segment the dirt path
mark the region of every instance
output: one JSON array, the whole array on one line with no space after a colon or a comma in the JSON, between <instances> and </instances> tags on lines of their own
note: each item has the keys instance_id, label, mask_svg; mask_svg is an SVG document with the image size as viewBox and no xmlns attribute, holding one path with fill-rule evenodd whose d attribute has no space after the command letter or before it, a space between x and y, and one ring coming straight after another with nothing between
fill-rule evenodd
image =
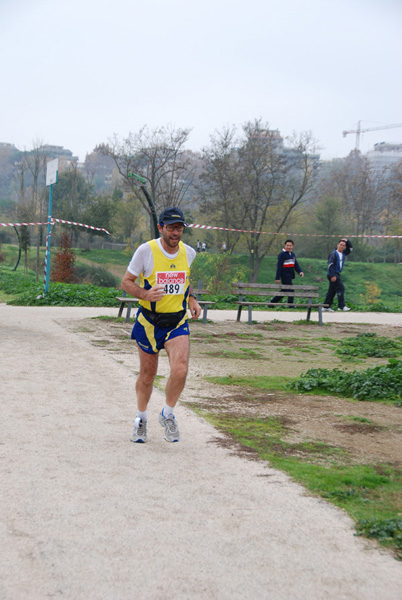
<instances>
[{"instance_id":1,"label":"dirt path","mask_svg":"<svg viewBox=\"0 0 402 600\"><path fill-rule=\"evenodd\" d=\"M120 329L120 344L102 344L102 336L96 341L86 318L98 314L116 314L115 310L93 309L22 308L0 305L1 395L1 506L0 597L5 600L63 598L74 600L147 598L152 599L259 599L394 600L402 595L402 565L372 544L354 536L352 523L342 512L323 501L308 496L303 489L281 473L257 461L249 461L212 442L220 435L209 425L182 405L177 410L183 441L173 445L165 443L157 418L164 396L156 390L151 401L148 445L136 445L129 442L134 400L133 392L137 363L136 354L124 331ZM198 372L193 362L189 393L195 397L193 388ZM161 358L161 376L167 373L166 360Z\"/></svg>"}]
</instances>

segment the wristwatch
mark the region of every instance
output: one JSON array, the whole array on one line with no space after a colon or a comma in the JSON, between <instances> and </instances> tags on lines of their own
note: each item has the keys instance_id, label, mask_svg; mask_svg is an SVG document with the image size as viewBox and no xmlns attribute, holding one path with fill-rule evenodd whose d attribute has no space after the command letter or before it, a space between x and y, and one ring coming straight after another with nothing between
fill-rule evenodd
<instances>
[{"instance_id":1,"label":"wristwatch","mask_svg":"<svg viewBox=\"0 0 402 600\"><path fill-rule=\"evenodd\" d=\"M191 294L190 292L189 297L194 297L192 298L196 299L196 295L192 293Z\"/></svg>"}]
</instances>

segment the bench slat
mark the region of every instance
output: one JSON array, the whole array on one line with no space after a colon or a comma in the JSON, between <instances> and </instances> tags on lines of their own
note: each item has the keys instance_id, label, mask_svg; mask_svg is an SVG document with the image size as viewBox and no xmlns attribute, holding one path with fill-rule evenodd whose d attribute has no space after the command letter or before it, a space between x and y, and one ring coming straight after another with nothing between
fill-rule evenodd
<instances>
[{"instance_id":1,"label":"bench slat","mask_svg":"<svg viewBox=\"0 0 402 600\"><path fill-rule=\"evenodd\" d=\"M250 290L257 289L277 289L281 288L286 289L290 289L295 288L301 290L305 290L318 291L318 286L309 285L287 284L278 284L274 283L270 284L254 284L236 283L232 283L232 289L237 289L241 290L250 289Z\"/></svg>"},{"instance_id":2,"label":"bench slat","mask_svg":"<svg viewBox=\"0 0 402 600\"><path fill-rule=\"evenodd\" d=\"M140 300L136 298L126 297L116 297L116 299L117 301L127 303L125 302L130 302L130 303L139 301Z\"/></svg>"},{"instance_id":3,"label":"bench slat","mask_svg":"<svg viewBox=\"0 0 402 600\"><path fill-rule=\"evenodd\" d=\"M272 296L272 295L284 297L291 296L303 297L308 298L312 298L319 297L319 292L299 292L296 288L292 288L287 291L272 290L270 295L265 291L261 291L255 290L248 292L243 291L239 292L234 292L239 295L246 296ZM293 290L293 292L290 291Z\"/></svg>"},{"instance_id":4,"label":"bench slat","mask_svg":"<svg viewBox=\"0 0 402 600\"><path fill-rule=\"evenodd\" d=\"M276 307L285 306L295 306L296 308L301 307L330 307L326 304L316 303L278 303L266 302L240 301L236 301L235 304L243 306L253 305L264 306L272 306Z\"/></svg>"}]
</instances>

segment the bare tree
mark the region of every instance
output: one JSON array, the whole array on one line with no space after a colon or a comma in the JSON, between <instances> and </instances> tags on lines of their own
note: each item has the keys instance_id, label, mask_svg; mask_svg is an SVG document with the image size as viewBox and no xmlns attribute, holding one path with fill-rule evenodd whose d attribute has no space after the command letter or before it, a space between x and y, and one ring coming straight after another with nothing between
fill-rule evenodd
<instances>
[{"instance_id":1,"label":"bare tree","mask_svg":"<svg viewBox=\"0 0 402 600\"><path fill-rule=\"evenodd\" d=\"M107 144L99 145L96 150L106 156L112 157L122 178L125 191L129 191L136 196L147 213L151 217L151 210L149 204L131 175L135 173L143 177L149 183L149 190L157 211L169 206L184 206L188 198L188 193L192 185L196 168L191 159L191 154L184 149L189 137L190 129L176 129L170 126L151 130L144 126L138 133L132 134L122 141L116 136Z\"/></svg>"},{"instance_id":2,"label":"bare tree","mask_svg":"<svg viewBox=\"0 0 402 600\"><path fill-rule=\"evenodd\" d=\"M26 193L25 180L27 168L26 162L23 158L16 166L15 175L14 175L17 181L18 187L17 209L16 211L18 220L22 222L29 222L32 217L32 209ZM28 268L28 254L31 244L30 226L21 226L18 235L20 249L24 254L24 268L25 274L27 274Z\"/></svg>"},{"instance_id":3,"label":"bare tree","mask_svg":"<svg viewBox=\"0 0 402 600\"><path fill-rule=\"evenodd\" d=\"M47 155L41 150L43 143L41 140L34 141L32 150L28 152L24 151L24 160L28 170L31 175L31 186L27 189L31 196L30 204L31 218L36 219L41 223L44 221L46 215L45 202L47 196L46 189L46 171ZM40 247L43 242L43 226L39 224L36 248L36 281L39 281Z\"/></svg>"},{"instance_id":4,"label":"bare tree","mask_svg":"<svg viewBox=\"0 0 402 600\"><path fill-rule=\"evenodd\" d=\"M213 213L224 227L241 229L254 232L245 235L250 257L250 280L256 282L261 261L270 251L274 238L259 232L268 228L272 231L281 231L298 205L307 198L315 183L315 171L318 159L314 152L314 143L310 134L295 135L289 141L289 146L285 147L278 131L269 129L269 125L258 120L243 125L241 137L236 138L235 129L226 129L211 139L211 146L205 150L206 171L201 178L203 186L203 208Z\"/></svg>"},{"instance_id":5,"label":"bare tree","mask_svg":"<svg viewBox=\"0 0 402 600\"><path fill-rule=\"evenodd\" d=\"M402 234L402 160L391 167L384 175L384 180L385 200L381 215L381 222L383 226L383 230L385 234L399 236ZM385 245L384 262L386 258L386 250L392 243L394 265L401 261L401 240L395 237L392 241L388 241Z\"/></svg>"},{"instance_id":6,"label":"bare tree","mask_svg":"<svg viewBox=\"0 0 402 600\"><path fill-rule=\"evenodd\" d=\"M226 128L211 137L211 146L204 150L204 169L200 177L200 184L198 188L203 212L213 217L218 225L228 228L237 227L242 221L242 192L240 182L241 176L239 155L236 149L238 145L235 128ZM226 231L225 235L228 254L232 253L240 238L239 234Z\"/></svg>"},{"instance_id":7,"label":"bare tree","mask_svg":"<svg viewBox=\"0 0 402 600\"><path fill-rule=\"evenodd\" d=\"M381 209L381 195L382 180L371 167L368 159L361 154L359 150L353 150L343 162L343 166L333 174L333 180L335 187L343 201L343 210L347 213L353 233L360 235L372 234L378 225L379 216Z\"/></svg>"}]
</instances>

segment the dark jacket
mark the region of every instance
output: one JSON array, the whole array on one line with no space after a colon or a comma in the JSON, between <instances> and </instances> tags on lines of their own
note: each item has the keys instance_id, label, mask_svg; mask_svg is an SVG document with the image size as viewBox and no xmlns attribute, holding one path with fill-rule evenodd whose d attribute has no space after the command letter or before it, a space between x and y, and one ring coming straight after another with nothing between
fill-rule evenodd
<instances>
[{"instance_id":1,"label":"dark jacket","mask_svg":"<svg viewBox=\"0 0 402 600\"><path fill-rule=\"evenodd\" d=\"M280 280L284 272L285 273L289 273L292 279L295 277L295 271L300 274L302 270L293 252L288 252L284 250L278 255L277 269L275 280Z\"/></svg>"},{"instance_id":2,"label":"dark jacket","mask_svg":"<svg viewBox=\"0 0 402 600\"><path fill-rule=\"evenodd\" d=\"M339 254L336 248L332 251L328 257L328 265L327 276L330 277L339 276L342 271L344 264L346 255L349 255L353 248L351 242L347 240L345 249L342 254L341 258L340 260Z\"/></svg>"}]
</instances>

